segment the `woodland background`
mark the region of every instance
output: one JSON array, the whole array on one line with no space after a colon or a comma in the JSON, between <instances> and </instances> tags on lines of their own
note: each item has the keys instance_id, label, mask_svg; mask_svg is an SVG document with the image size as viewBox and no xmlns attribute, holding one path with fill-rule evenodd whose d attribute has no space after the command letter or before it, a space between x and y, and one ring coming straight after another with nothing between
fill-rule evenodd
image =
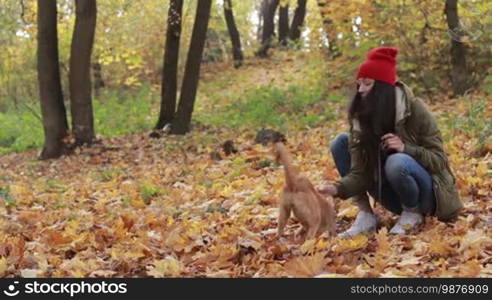
<instances>
[{"instance_id":1,"label":"woodland background","mask_svg":"<svg viewBox=\"0 0 492 300\"><path fill-rule=\"evenodd\" d=\"M485 0L402 0L390 1L368 0L335 1L317 0L185 1L0 0L0 276L7 277L341 277L492 277L492 58L492 4ZM465 207L455 223L443 223L429 217L419 231L407 236L388 236L387 231L396 218L377 207L383 225L373 237L360 236L347 240L321 238L303 243L292 235L299 225L291 219L284 243L275 239L277 197L283 183L283 172L254 140L259 129L270 128L283 132L302 171L315 183L339 178L327 148L330 140L346 129L346 106L354 87L354 74L370 48L380 45L399 46L398 77L426 102L437 119ZM338 233L348 228L358 210L348 201L338 201ZM226 141L233 141L233 147L222 147Z\"/></svg>"}]
</instances>

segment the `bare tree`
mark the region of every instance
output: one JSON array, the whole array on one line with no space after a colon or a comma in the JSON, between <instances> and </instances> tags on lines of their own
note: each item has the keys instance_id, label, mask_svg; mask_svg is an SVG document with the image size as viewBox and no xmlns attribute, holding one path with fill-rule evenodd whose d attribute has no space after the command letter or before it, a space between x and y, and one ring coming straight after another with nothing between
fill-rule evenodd
<instances>
[{"instance_id":1,"label":"bare tree","mask_svg":"<svg viewBox=\"0 0 492 300\"><path fill-rule=\"evenodd\" d=\"M287 43L289 34L289 7L288 3L284 3L286 4L280 5L279 12L279 21L278 25L279 39L279 44L286 47Z\"/></svg>"},{"instance_id":2,"label":"bare tree","mask_svg":"<svg viewBox=\"0 0 492 300\"><path fill-rule=\"evenodd\" d=\"M190 131L190 126L199 80L200 69L207 32L210 16L212 0L199 0L197 6L196 15L186 64L178 109L176 116L173 121L171 128L171 134L185 134Z\"/></svg>"},{"instance_id":3,"label":"bare tree","mask_svg":"<svg viewBox=\"0 0 492 300\"><path fill-rule=\"evenodd\" d=\"M262 44L260 48L254 55L261 57L267 57L268 51L272 44L273 38L275 34L275 23L274 21L275 13L279 4L279 0L268 0L267 8L264 14L263 23L262 40Z\"/></svg>"},{"instance_id":4,"label":"bare tree","mask_svg":"<svg viewBox=\"0 0 492 300\"><path fill-rule=\"evenodd\" d=\"M157 123L154 129L161 129L167 124L172 124L176 112L177 92L178 66L182 21L182 16L183 0L171 0L168 12L166 42L164 57L164 63L162 75L161 96L161 106L159 118Z\"/></svg>"},{"instance_id":5,"label":"bare tree","mask_svg":"<svg viewBox=\"0 0 492 300\"><path fill-rule=\"evenodd\" d=\"M329 0L317 0L317 2L323 23L323 28L325 32L325 36L327 41L330 54L329 57L334 58L340 56L341 52L337 44L336 39L337 38L336 34L335 25L332 19L326 14L325 9L328 6Z\"/></svg>"},{"instance_id":6,"label":"bare tree","mask_svg":"<svg viewBox=\"0 0 492 300\"><path fill-rule=\"evenodd\" d=\"M97 18L97 7L96 0L76 0L76 18L71 47L70 66L69 79L72 121L72 130L74 134L77 145L86 144L91 144L95 138L91 90L92 92L90 69L91 71L91 58L94 40Z\"/></svg>"},{"instance_id":7,"label":"bare tree","mask_svg":"<svg viewBox=\"0 0 492 300\"><path fill-rule=\"evenodd\" d=\"M262 40L263 27L264 21L265 16L268 10L268 6L269 0L262 0L258 2L256 2L256 9L258 13L258 22L259 20L257 31L257 40L260 41Z\"/></svg>"},{"instance_id":8,"label":"bare tree","mask_svg":"<svg viewBox=\"0 0 492 300\"><path fill-rule=\"evenodd\" d=\"M235 22L234 17L232 4L232 0L224 0L224 11L226 22L230 36L232 45L234 64L236 68L240 67L244 58L243 59L243 54L241 44L240 35Z\"/></svg>"},{"instance_id":9,"label":"bare tree","mask_svg":"<svg viewBox=\"0 0 492 300\"><path fill-rule=\"evenodd\" d=\"M291 26L290 28L289 37L292 41L296 41L300 39L301 35L301 29L304 24L305 17L306 13L306 8L307 0L298 0Z\"/></svg>"},{"instance_id":10,"label":"bare tree","mask_svg":"<svg viewBox=\"0 0 492 300\"><path fill-rule=\"evenodd\" d=\"M63 154L65 150L65 145L63 139L68 135L68 125L60 78L60 69L58 57L57 15L56 0L38 0L37 4L38 12L37 16L38 28L37 67L43 125L45 140L40 159L57 158Z\"/></svg>"},{"instance_id":11,"label":"bare tree","mask_svg":"<svg viewBox=\"0 0 492 300\"><path fill-rule=\"evenodd\" d=\"M454 93L461 95L465 93L468 88L469 78L469 74L466 61L466 47L464 43L462 43L461 39L464 35L460 22L458 14L457 0L446 0L445 7L445 13L449 30L451 34L451 63L452 67L451 80L453 85Z\"/></svg>"}]
</instances>

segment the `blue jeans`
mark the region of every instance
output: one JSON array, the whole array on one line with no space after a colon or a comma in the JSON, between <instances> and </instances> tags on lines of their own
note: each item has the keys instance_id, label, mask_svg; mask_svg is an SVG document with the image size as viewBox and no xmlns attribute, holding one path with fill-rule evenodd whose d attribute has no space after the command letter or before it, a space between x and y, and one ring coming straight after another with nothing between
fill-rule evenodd
<instances>
[{"instance_id":1,"label":"blue jeans","mask_svg":"<svg viewBox=\"0 0 492 300\"><path fill-rule=\"evenodd\" d=\"M367 192L378 201L388 210L399 215L402 210L402 205L409 207L419 207L422 214L434 214L436 204L431 175L413 158L405 153L395 153L388 156L382 167L383 171L382 189L381 193L382 199L378 199L377 185ZM347 175L350 171L351 160L349 149L349 133L340 133L330 144L330 149L339 173L342 177Z\"/></svg>"}]
</instances>

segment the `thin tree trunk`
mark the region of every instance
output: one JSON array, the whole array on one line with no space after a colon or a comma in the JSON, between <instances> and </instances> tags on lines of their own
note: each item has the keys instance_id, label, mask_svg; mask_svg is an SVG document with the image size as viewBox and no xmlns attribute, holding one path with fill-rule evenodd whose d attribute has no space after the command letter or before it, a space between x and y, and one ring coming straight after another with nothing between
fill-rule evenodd
<instances>
[{"instance_id":1,"label":"thin tree trunk","mask_svg":"<svg viewBox=\"0 0 492 300\"><path fill-rule=\"evenodd\" d=\"M446 0L445 11L447 22L451 35L451 58L452 70L451 77L454 93L460 95L464 94L468 88L469 76L466 61L466 45L461 40L463 34L459 19L458 13L457 0Z\"/></svg>"},{"instance_id":2,"label":"thin tree trunk","mask_svg":"<svg viewBox=\"0 0 492 300\"><path fill-rule=\"evenodd\" d=\"M176 111L178 76L178 63L182 22L182 16L183 0L171 0L168 12L166 42L163 67L161 90L161 106L159 118L157 123L154 129L162 129L167 124L172 124Z\"/></svg>"},{"instance_id":3,"label":"thin tree trunk","mask_svg":"<svg viewBox=\"0 0 492 300\"><path fill-rule=\"evenodd\" d=\"M200 69L206 37L210 16L212 0L199 0L197 5L196 16L191 39L185 70L178 109L175 119L173 121L171 128L171 134L186 134L189 130L197 92L199 80Z\"/></svg>"},{"instance_id":4,"label":"thin tree trunk","mask_svg":"<svg viewBox=\"0 0 492 300\"><path fill-rule=\"evenodd\" d=\"M262 35L262 41L263 43L267 42L271 40L271 37L275 35L275 27L274 25L275 13L279 4L279 0L270 0L268 1L267 10L264 19L264 23Z\"/></svg>"},{"instance_id":5,"label":"thin tree trunk","mask_svg":"<svg viewBox=\"0 0 492 300\"><path fill-rule=\"evenodd\" d=\"M93 47L97 17L97 7L96 0L76 0L76 16L71 48L69 80L72 122L72 130L74 134L77 145L87 144L91 144L95 138L93 114L91 88L91 79L90 72L92 51Z\"/></svg>"},{"instance_id":6,"label":"thin tree trunk","mask_svg":"<svg viewBox=\"0 0 492 300\"><path fill-rule=\"evenodd\" d=\"M93 82L94 80L93 86L96 98L97 97L101 94L100 93L101 89L105 87L105 83L103 78L102 75L102 67L97 58L96 60L93 64L92 62L92 66Z\"/></svg>"},{"instance_id":7,"label":"thin tree trunk","mask_svg":"<svg viewBox=\"0 0 492 300\"><path fill-rule=\"evenodd\" d=\"M43 125L45 140L40 159L56 158L62 155L66 149L63 140L68 134L68 125L60 78L60 70L58 56L57 13L56 0L38 0L37 4L38 10L38 32L37 67Z\"/></svg>"},{"instance_id":8,"label":"thin tree trunk","mask_svg":"<svg viewBox=\"0 0 492 300\"><path fill-rule=\"evenodd\" d=\"M301 35L301 29L304 24L305 17L306 13L306 8L307 0L298 0L291 26L290 28L289 37L292 41L296 41L300 39Z\"/></svg>"},{"instance_id":9,"label":"thin tree trunk","mask_svg":"<svg viewBox=\"0 0 492 300\"><path fill-rule=\"evenodd\" d=\"M317 0L317 2L320 12L323 23L323 27L326 37L328 44L328 48L330 53L330 57L333 58L340 56L341 52L337 44L337 34L335 26L333 21L330 17L326 12L326 8L328 5L328 0Z\"/></svg>"},{"instance_id":10,"label":"thin tree trunk","mask_svg":"<svg viewBox=\"0 0 492 300\"><path fill-rule=\"evenodd\" d=\"M290 5L286 4L285 5L281 5L279 9L279 26L278 30L279 34L279 44L286 47L289 33L289 6Z\"/></svg>"},{"instance_id":11,"label":"thin tree trunk","mask_svg":"<svg viewBox=\"0 0 492 300\"><path fill-rule=\"evenodd\" d=\"M264 17L263 23L262 44L259 50L255 54L256 56L261 57L267 57L268 51L272 44L273 37L275 34L275 26L274 21L275 13L279 4L279 0L269 0L268 8Z\"/></svg>"},{"instance_id":12,"label":"thin tree trunk","mask_svg":"<svg viewBox=\"0 0 492 300\"><path fill-rule=\"evenodd\" d=\"M243 58L243 54L241 44L240 35L236 26L233 13L232 2L231 0L224 0L224 12L227 25L231 40L233 53L234 62L234 66L237 68L242 65Z\"/></svg>"},{"instance_id":13,"label":"thin tree trunk","mask_svg":"<svg viewBox=\"0 0 492 300\"><path fill-rule=\"evenodd\" d=\"M263 31L264 19L266 15L268 10L268 6L269 0L262 0L260 4L258 5L257 3L258 18L259 22L257 30L257 39L258 41L262 41L262 35Z\"/></svg>"}]
</instances>

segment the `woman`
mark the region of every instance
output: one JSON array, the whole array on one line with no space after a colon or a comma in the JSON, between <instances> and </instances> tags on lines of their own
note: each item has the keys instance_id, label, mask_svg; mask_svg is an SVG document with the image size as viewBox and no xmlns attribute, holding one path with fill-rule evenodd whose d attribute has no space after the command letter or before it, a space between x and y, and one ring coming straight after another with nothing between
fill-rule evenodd
<instances>
[{"instance_id":1,"label":"woman","mask_svg":"<svg viewBox=\"0 0 492 300\"><path fill-rule=\"evenodd\" d=\"M346 199L352 196L360 210L352 226L340 236L347 237L370 233L376 229L377 219L369 203L368 193L388 210L401 216L389 233L396 234L404 234L422 222L424 215L435 215L441 220L446 221L455 218L463 206L455 186L455 179L451 171L443 148L441 135L434 118L421 100L415 97L410 89L404 84L396 79L396 57L399 49L391 47L376 47L368 53L367 60L360 65L357 75L357 92L349 106L348 117L351 132L338 135L329 145L337 168L342 178L337 183L317 188L322 193Z\"/></svg>"}]
</instances>

